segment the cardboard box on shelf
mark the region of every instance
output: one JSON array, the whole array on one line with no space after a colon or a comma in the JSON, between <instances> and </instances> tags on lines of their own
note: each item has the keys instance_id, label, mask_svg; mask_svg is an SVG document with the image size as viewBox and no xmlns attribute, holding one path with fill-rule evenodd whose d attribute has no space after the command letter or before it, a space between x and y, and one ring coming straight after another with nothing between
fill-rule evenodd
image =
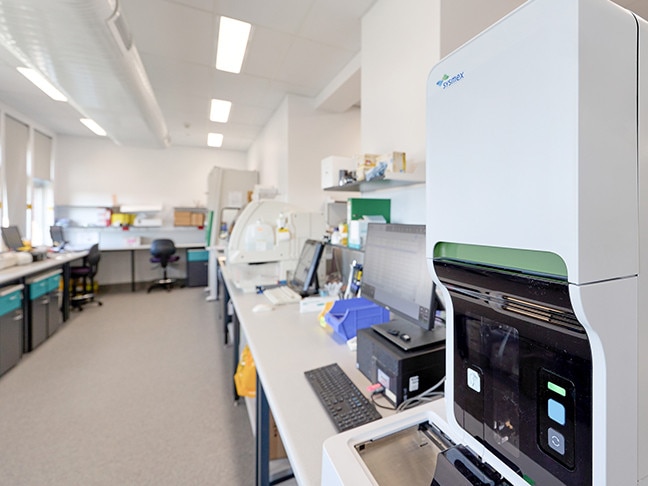
<instances>
[{"instance_id":1,"label":"cardboard box on shelf","mask_svg":"<svg viewBox=\"0 0 648 486\"><path fill-rule=\"evenodd\" d=\"M269 456L270 460L286 458L287 456L286 452L279 433L274 419L271 412L270 415L270 435L269 452Z\"/></svg>"},{"instance_id":2,"label":"cardboard box on shelf","mask_svg":"<svg viewBox=\"0 0 648 486\"><path fill-rule=\"evenodd\" d=\"M174 211L174 226L204 226L205 222L205 214L204 210L199 209L187 208L175 208Z\"/></svg>"},{"instance_id":3,"label":"cardboard box on shelf","mask_svg":"<svg viewBox=\"0 0 648 486\"><path fill-rule=\"evenodd\" d=\"M204 226L205 216L205 214L201 212L192 212L190 216L191 225L194 226Z\"/></svg>"},{"instance_id":4,"label":"cardboard box on shelf","mask_svg":"<svg viewBox=\"0 0 648 486\"><path fill-rule=\"evenodd\" d=\"M174 213L174 226L192 226L191 220L191 216L193 214L189 211L184 211L175 210Z\"/></svg>"},{"instance_id":5,"label":"cardboard box on shelf","mask_svg":"<svg viewBox=\"0 0 648 486\"><path fill-rule=\"evenodd\" d=\"M362 181L365 180L365 174L369 171L376 166L376 163L378 156L374 154L361 154L356 156L356 176L358 181Z\"/></svg>"}]
</instances>

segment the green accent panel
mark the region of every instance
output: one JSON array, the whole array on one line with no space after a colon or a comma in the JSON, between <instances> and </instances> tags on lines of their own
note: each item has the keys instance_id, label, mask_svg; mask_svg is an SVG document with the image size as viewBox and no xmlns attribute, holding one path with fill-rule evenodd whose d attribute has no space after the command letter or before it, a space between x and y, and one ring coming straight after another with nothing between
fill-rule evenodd
<instances>
[{"instance_id":1,"label":"green accent panel","mask_svg":"<svg viewBox=\"0 0 648 486\"><path fill-rule=\"evenodd\" d=\"M444 258L484 264L503 268L525 270L532 272L567 278L567 268L563 259L559 255L549 252L496 247L440 242L434 247L434 258Z\"/></svg>"},{"instance_id":2,"label":"green accent panel","mask_svg":"<svg viewBox=\"0 0 648 486\"><path fill-rule=\"evenodd\" d=\"M205 236L205 246L208 246L207 247L211 245L211 235L213 230L214 218L214 211L209 211L207 217Z\"/></svg>"},{"instance_id":3,"label":"green accent panel","mask_svg":"<svg viewBox=\"0 0 648 486\"><path fill-rule=\"evenodd\" d=\"M351 198L347 199L347 217L348 221L357 220L362 219L363 216L384 216L386 223L390 223L391 209L391 199Z\"/></svg>"}]
</instances>

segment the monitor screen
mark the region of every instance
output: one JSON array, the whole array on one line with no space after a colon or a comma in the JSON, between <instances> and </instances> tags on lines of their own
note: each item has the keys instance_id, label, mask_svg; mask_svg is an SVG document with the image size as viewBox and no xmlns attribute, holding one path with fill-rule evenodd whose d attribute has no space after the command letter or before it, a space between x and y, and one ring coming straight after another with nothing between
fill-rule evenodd
<instances>
[{"instance_id":1,"label":"monitor screen","mask_svg":"<svg viewBox=\"0 0 648 486\"><path fill-rule=\"evenodd\" d=\"M430 331L434 326L434 315L436 308L434 285L427 266L426 251L425 225L387 224L369 224L364 251L363 268L361 280L361 295L366 298L386 308L395 314Z\"/></svg>"},{"instance_id":2,"label":"monitor screen","mask_svg":"<svg viewBox=\"0 0 648 486\"><path fill-rule=\"evenodd\" d=\"M22 239L21 234L17 226L11 226L7 227L2 227L1 230L3 239L6 246L10 249L16 251L20 250L24 245Z\"/></svg>"},{"instance_id":3,"label":"monitor screen","mask_svg":"<svg viewBox=\"0 0 648 486\"><path fill-rule=\"evenodd\" d=\"M305 241L297 264L291 282L293 288L303 293L312 293L311 288L315 283L318 267L324 246L322 242L310 239ZM314 291L319 290L315 287Z\"/></svg>"},{"instance_id":4,"label":"monitor screen","mask_svg":"<svg viewBox=\"0 0 648 486\"><path fill-rule=\"evenodd\" d=\"M64 231L62 226L50 226L50 235L54 246L60 246L64 245L65 241L64 235Z\"/></svg>"}]
</instances>

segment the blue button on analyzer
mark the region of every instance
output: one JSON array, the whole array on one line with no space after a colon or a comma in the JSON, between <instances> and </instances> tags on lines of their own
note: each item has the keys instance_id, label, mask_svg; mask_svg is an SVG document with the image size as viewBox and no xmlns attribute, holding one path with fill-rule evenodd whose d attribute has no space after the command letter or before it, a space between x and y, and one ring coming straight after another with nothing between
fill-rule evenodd
<instances>
[{"instance_id":1,"label":"blue button on analyzer","mask_svg":"<svg viewBox=\"0 0 648 486\"><path fill-rule=\"evenodd\" d=\"M565 409L564 405L552 399L548 399L548 415L550 419L557 423L561 425L565 425Z\"/></svg>"}]
</instances>

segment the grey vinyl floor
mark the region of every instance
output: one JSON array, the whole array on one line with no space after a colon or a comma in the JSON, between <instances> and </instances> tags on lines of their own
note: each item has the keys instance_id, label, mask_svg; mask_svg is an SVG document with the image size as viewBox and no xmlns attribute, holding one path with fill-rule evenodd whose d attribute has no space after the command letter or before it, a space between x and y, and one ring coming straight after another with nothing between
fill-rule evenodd
<instances>
[{"instance_id":1,"label":"grey vinyl floor","mask_svg":"<svg viewBox=\"0 0 648 486\"><path fill-rule=\"evenodd\" d=\"M101 297L103 307L90 306L79 312L44 344L25 356L19 364L0 378L0 485L254 485L254 441L244 403L234 407L232 397L231 349L223 346L220 326L216 325L217 303L206 302L203 288L185 288L166 291L110 294Z\"/></svg>"}]
</instances>

